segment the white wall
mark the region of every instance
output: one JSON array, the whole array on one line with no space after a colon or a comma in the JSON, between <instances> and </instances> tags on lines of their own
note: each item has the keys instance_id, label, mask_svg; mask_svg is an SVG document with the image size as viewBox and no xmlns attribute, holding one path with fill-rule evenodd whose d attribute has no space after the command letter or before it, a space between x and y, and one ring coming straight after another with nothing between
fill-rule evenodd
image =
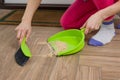
<instances>
[{"instance_id":1,"label":"white wall","mask_svg":"<svg viewBox=\"0 0 120 80\"><path fill-rule=\"evenodd\" d=\"M42 0L42 4L70 4L75 0ZM26 0L5 0L5 3L17 3L21 4L22 3L26 3L28 1Z\"/></svg>"}]
</instances>

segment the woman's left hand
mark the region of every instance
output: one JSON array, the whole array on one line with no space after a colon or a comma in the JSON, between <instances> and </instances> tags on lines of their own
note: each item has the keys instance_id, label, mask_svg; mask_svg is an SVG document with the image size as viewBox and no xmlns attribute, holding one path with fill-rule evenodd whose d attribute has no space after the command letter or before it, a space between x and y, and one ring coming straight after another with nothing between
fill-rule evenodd
<instances>
[{"instance_id":1,"label":"woman's left hand","mask_svg":"<svg viewBox=\"0 0 120 80\"><path fill-rule=\"evenodd\" d=\"M85 27L86 29L85 30L85 34L87 34L95 30L98 30L102 23L104 19L102 18L104 17L102 17L100 12L98 12L89 17L87 21L85 23L81 28Z\"/></svg>"}]
</instances>

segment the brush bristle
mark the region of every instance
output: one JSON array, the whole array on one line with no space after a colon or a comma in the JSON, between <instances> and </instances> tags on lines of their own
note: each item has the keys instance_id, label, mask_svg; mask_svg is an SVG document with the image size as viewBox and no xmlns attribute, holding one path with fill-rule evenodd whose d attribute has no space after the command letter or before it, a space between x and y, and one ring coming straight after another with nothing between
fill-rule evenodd
<instances>
[{"instance_id":1,"label":"brush bristle","mask_svg":"<svg viewBox=\"0 0 120 80\"><path fill-rule=\"evenodd\" d=\"M29 57L25 56L22 50L20 49L22 48L19 48L15 55L15 59L18 65L19 63L20 66L24 66L27 61L28 61Z\"/></svg>"}]
</instances>

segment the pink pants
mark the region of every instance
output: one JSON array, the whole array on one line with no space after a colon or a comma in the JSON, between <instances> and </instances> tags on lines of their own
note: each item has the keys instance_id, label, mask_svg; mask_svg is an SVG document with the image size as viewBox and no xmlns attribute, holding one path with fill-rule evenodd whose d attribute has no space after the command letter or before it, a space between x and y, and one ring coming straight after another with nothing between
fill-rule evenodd
<instances>
[{"instance_id":1,"label":"pink pants","mask_svg":"<svg viewBox=\"0 0 120 80\"><path fill-rule=\"evenodd\" d=\"M66 11L61 18L60 22L62 27L65 29L79 29L86 21L90 16L99 10L100 10L113 4L114 2L114 0L87 0L87 2L85 2L82 0L76 0ZM108 18L106 19L110 19L114 17L112 16Z\"/></svg>"}]
</instances>

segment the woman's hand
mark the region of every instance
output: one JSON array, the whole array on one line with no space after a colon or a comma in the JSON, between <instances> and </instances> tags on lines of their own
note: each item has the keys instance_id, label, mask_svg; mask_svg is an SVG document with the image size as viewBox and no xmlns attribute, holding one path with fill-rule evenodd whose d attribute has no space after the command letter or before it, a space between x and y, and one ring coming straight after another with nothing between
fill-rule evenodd
<instances>
[{"instance_id":1,"label":"woman's hand","mask_svg":"<svg viewBox=\"0 0 120 80\"><path fill-rule=\"evenodd\" d=\"M85 33L86 34L87 34L95 30L98 30L102 23L104 19L102 17L100 12L98 12L89 17L87 21L85 23L81 28L85 27L86 28Z\"/></svg>"},{"instance_id":2,"label":"woman's hand","mask_svg":"<svg viewBox=\"0 0 120 80\"><path fill-rule=\"evenodd\" d=\"M97 12L90 17L81 28L86 27L85 34L87 34L94 30L98 30L104 19L105 19L113 15L115 15L115 14L120 12L120 0L117 1L117 2L112 5L105 8Z\"/></svg>"},{"instance_id":3,"label":"woman's hand","mask_svg":"<svg viewBox=\"0 0 120 80\"><path fill-rule=\"evenodd\" d=\"M23 38L26 37L26 41L27 41L30 35L32 28L31 29L31 24L26 24L25 22L21 22L15 29L16 33L17 31L17 36L16 36L18 40L19 44L21 44Z\"/></svg>"}]
</instances>

